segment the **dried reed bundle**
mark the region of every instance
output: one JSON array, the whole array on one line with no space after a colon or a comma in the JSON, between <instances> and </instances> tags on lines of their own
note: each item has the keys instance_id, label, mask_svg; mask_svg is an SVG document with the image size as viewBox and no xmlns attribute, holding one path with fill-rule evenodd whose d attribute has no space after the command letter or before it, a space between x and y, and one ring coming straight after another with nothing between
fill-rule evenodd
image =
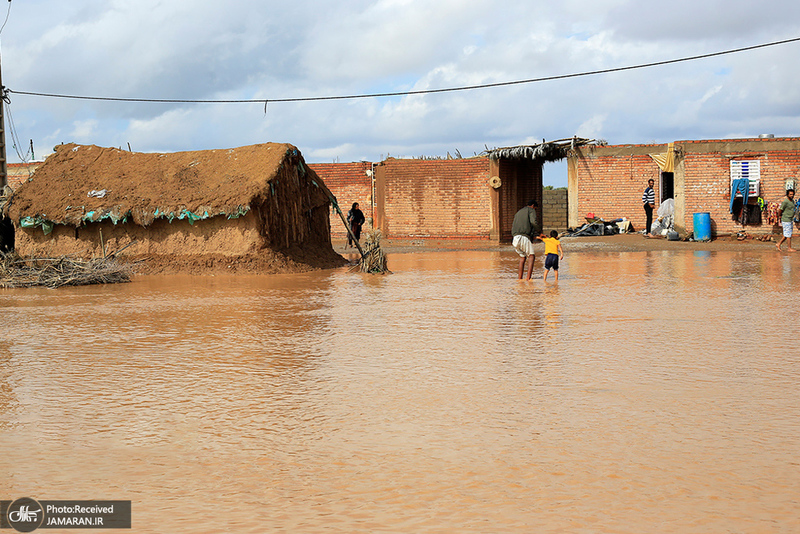
<instances>
[{"instance_id":1,"label":"dried reed bundle","mask_svg":"<svg viewBox=\"0 0 800 534\"><path fill-rule=\"evenodd\" d=\"M526 159L545 161L558 161L567 157L570 151L577 147L591 145L604 145L608 143L603 140L594 140L590 139L574 137L570 139L562 139L548 142L544 140L540 144L488 149L484 153L494 160L503 159L521 160Z\"/></svg>"},{"instance_id":2,"label":"dried reed bundle","mask_svg":"<svg viewBox=\"0 0 800 534\"><path fill-rule=\"evenodd\" d=\"M0 288L16 288L39 287L55 288L66 286L119 283L129 282L132 271L131 266L118 263L113 257L103 258L98 258L86 261L63 256L59 258L23 258L15 253L0 254Z\"/></svg>"},{"instance_id":3,"label":"dried reed bundle","mask_svg":"<svg viewBox=\"0 0 800 534\"><path fill-rule=\"evenodd\" d=\"M377 230L367 230L364 235L363 243L365 250L359 262L358 266L361 271L367 273L379 274L392 273L388 270L386 257L380 246L381 232Z\"/></svg>"}]
</instances>

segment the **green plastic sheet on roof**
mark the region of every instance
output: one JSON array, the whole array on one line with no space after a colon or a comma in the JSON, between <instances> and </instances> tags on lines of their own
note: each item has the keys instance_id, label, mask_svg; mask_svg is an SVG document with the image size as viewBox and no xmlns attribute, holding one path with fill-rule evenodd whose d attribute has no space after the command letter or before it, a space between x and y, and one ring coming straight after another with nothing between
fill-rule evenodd
<instances>
[{"instance_id":1,"label":"green plastic sheet on roof","mask_svg":"<svg viewBox=\"0 0 800 534\"><path fill-rule=\"evenodd\" d=\"M221 211L218 213L211 214L206 210L201 215L184 208L176 212L162 212L157 208L154 213L154 218L166 218L170 223L175 219L188 221L191 226L195 221L207 219L219 215L224 215L229 220L238 218L248 213L251 208L248 206L238 206L234 211ZM95 211L91 211L84 214L81 219L84 223L91 222L100 222L106 220L111 220L115 225L119 223L127 223L128 219L131 215L130 211L121 214L115 213L114 209L101 214L99 214ZM35 217L26 216L20 219L20 227L25 228L32 228L41 227L46 236L52 232L55 222L47 219L40 215Z\"/></svg>"},{"instance_id":2,"label":"green plastic sheet on roof","mask_svg":"<svg viewBox=\"0 0 800 534\"><path fill-rule=\"evenodd\" d=\"M41 226L45 235L49 235L52 231L54 226L53 222L45 219L41 215L36 217L23 217L20 221L20 226L23 228L33 228Z\"/></svg>"},{"instance_id":3,"label":"green plastic sheet on roof","mask_svg":"<svg viewBox=\"0 0 800 534\"><path fill-rule=\"evenodd\" d=\"M87 222L97 222L109 219L116 225L118 223L126 223L130 212L128 212L121 214L117 214L112 211L99 215L95 211L91 211L84 214L81 218L82 221Z\"/></svg>"}]
</instances>

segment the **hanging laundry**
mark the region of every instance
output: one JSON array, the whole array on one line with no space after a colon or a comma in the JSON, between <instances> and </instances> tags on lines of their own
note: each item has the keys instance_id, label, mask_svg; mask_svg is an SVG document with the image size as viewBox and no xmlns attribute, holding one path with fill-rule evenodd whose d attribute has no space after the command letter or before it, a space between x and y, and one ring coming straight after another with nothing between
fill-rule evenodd
<instances>
[{"instance_id":1,"label":"hanging laundry","mask_svg":"<svg viewBox=\"0 0 800 534\"><path fill-rule=\"evenodd\" d=\"M766 214L767 224L776 225L780 223L780 214L779 210L780 202L772 201L768 203L766 209Z\"/></svg>"},{"instance_id":2,"label":"hanging laundry","mask_svg":"<svg viewBox=\"0 0 800 534\"><path fill-rule=\"evenodd\" d=\"M745 218L744 215L745 210L742 208L744 207L742 197L735 197L732 201L730 210L732 215L732 220L733 220L742 224L746 224L743 222Z\"/></svg>"},{"instance_id":3,"label":"hanging laundry","mask_svg":"<svg viewBox=\"0 0 800 534\"><path fill-rule=\"evenodd\" d=\"M731 185L731 201L730 212L733 213L733 207L735 198L737 193L741 193L743 200L743 204L747 206L749 193L750 184L749 179L745 178L738 179L732 180Z\"/></svg>"}]
</instances>

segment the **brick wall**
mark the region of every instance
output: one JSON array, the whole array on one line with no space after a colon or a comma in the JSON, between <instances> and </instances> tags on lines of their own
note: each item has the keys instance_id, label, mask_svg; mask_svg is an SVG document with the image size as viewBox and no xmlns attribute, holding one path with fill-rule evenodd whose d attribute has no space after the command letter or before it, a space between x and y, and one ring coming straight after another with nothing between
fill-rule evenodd
<instances>
[{"instance_id":1,"label":"brick wall","mask_svg":"<svg viewBox=\"0 0 800 534\"><path fill-rule=\"evenodd\" d=\"M7 164L7 184L14 189L15 189L29 178L32 174L43 162L37 161L27 163L11 163Z\"/></svg>"},{"instance_id":2,"label":"brick wall","mask_svg":"<svg viewBox=\"0 0 800 534\"><path fill-rule=\"evenodd\" d=\"M751 232L766 233L772 232L772 226L765 223L759 226L749 225L743 228L730 213L730 161L735 160L759 160L761 164L761 196L767 201L779 201L785 194L784 186L786 179L800 179L800 138L782 138L766 139L748 139L691 141L678 141L674 144L676 153L675 188L676 218L675 225L693 232L693 213L709 212L714 234L729 234L744 229ZM584 147L576 150L575 160L576 186L571 193L580 222L588 211L606 219L629 217L637 231L644 228L645 217L641 202L641 196L648 179L655 179L657 205L660 198L660 170L649 154L666 152L668 145L624 145L601 147Z\"/></svg>"},{"instance_id":3,"label":"brick wall","mask_svg":"<svg viewBox=\"0 0 800 534\"><path fill-rule=\"evenodd\" d=\"M646 219L641 200L642 194L650 178L656 181L656 199L660 198L659 184L660 178L660 168L648 154L665 152L668 145L628 145L623 147L583 147L576 150L579 155L576 167L578 175L578 188L574 197L577 202L578 224L584 223L587 212L608 220L625 217L631 220L636 231L644 228Z\"/></svg>"},{"instance_id":4,"label":"brick wall","mask_svg":"<svg viewBox=\"0 0 800 534\"><path fill-rule=\"evenodd\" d=\"M464 238L489 238L491 229L490 198L490 162L486 156L466 159L444 160L425 160L387 159L376 167L377 181L381 190L375 194L383 196L383 207L382 230L385 235L395 238L423 237Z\"/></svg>"},{"instance_id":5,"label":"brick wall","mask_svg":"<svg viewBox=\"0 0 800 534\"><path fill-rule=\"evenodd\" d=\"M316 172L336 198L342 212L346 216L353 202L357 202L366 219L363 229L366 230L372 228L373 217L372 180L372 162L357 162L355 163L334 163L326 164L322 163L308 164L310 168ZM346 239L347 235L346 229L339 216L331 206L330 220L331 234L332 239Z\"/></svg>"},{"instance_id":6,"label":"brick wall","mask_svg":"<svg viewBox=\"0 0 800 534\"><path fill-rule=\"evenodd\" d=\"M568 191L565 189L556 189L552 190L543 190L542 215L543 230L546 234L553 230L562 231L568 229Z\"/></svg>"}]
</instances>

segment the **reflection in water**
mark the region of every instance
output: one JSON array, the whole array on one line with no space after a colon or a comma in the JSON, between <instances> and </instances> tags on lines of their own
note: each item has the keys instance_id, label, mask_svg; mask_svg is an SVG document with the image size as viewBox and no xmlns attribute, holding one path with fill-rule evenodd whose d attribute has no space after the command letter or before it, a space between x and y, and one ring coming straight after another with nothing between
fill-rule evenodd
<instances>
[{"instance_id":1,"label":"reflection in water","mask_svg":"<svg viewBox=\"0 0 800 534\"><path fill-rule=\"evenodd\" d=\"M559 282L518 282L514 253L468 252L391 255L392 276L359 275L342 270L272 277L145 277L127 285L41 290L6 290L0 293L0 442L4 455L3 498L30 496L42 499L132 499L136 532L375 532L643 532L800 531L800 468L796 460L800 423L797 417L799 362L785 321L793 306L794 256L692 251L633 253L578 253L566 255Z\"/></svg>"}]
</instances>

